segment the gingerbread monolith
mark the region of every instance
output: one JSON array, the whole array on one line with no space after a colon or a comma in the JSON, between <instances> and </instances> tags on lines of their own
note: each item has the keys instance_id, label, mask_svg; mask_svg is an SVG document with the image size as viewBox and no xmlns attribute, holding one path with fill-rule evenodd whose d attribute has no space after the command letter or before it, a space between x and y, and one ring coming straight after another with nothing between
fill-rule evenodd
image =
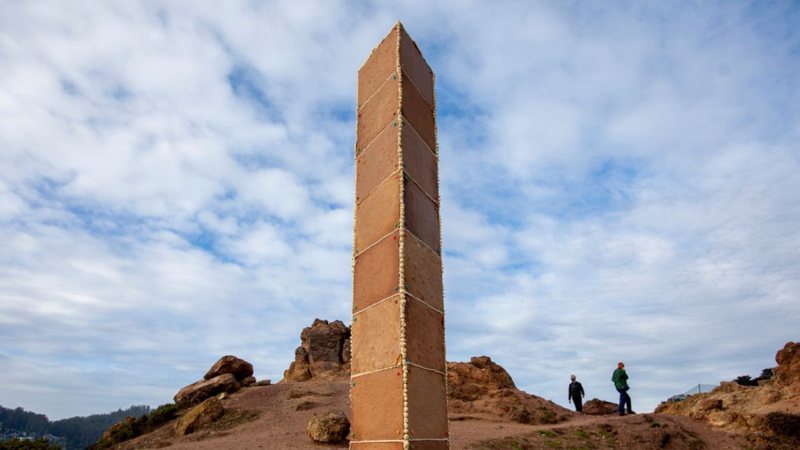
<instances>
[{"instance_id":1,"label":"gingerbread monolith","mask_svg":"<svg viewBox=\"0 0 800 450\"><path fill-rule=\"evenodd\" d=\"M414 449L436 450L449 448L447 413L442 267L439 208L437 135L435 117L434 75L415 43L399 22L374 50L359 71L356 146L356 187L351 378L351 400L352 416L350 448L387 450Z\"/></svg>"}]
</instances>

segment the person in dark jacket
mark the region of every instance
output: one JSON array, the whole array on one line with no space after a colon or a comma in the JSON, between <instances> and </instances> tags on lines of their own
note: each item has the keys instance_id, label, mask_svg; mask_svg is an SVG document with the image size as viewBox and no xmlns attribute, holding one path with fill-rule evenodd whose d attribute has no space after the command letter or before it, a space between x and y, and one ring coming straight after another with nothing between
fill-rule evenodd
<instances>
[{"instance_id":1,"label":"person in dark jacket","mask_svg":"<svg viewBox=\"0 0 800 450\"><path fill-rule=\"evenodd\" d=\"M571 382L568 389L568 399L572 401L574 404L577 412L582 412L582 399L585 395L584 390L580 382L576 382L576 377L573 373L571 376Z\"/></svg>"},{"instance_id":2,"label":"person in dark jacket","mask_svg":"<svg viewBox=\"0 0 800 450\"><path fill-rule=\"evenodd\" d=\"M625 407L627 407L627 414L635 414L631 406L631 399L627 391L630 389L627 382L628 376L624 368L625 366L623 362L618 362L618 368L613 372L612 381L620 395L619 399L618 410L619 415L621 416L625 415Z\"/></svg>"}]
</instances>

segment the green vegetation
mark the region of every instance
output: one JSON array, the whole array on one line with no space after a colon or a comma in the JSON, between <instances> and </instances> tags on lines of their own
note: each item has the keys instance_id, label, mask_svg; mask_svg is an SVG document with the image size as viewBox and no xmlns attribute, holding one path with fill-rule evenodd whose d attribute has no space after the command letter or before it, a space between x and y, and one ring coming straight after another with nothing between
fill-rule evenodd
<instances>
[{"instance_id":1,"label":"green vegetation","mask_svg":"<svg viewBox=\"0 0 800 450\"><path fill-rule=\"evenodd\" d=\"M170 403L159 406L148 415L143 415L138 418L128 417L109 428L108 435L88 447L87 450L99 450L109 448L117 444L150 432L176 417L177 407L174 403Z\"/></svg>"},{"instance_id":2,"label":"green vegetation","mask_svg":"<svg viewBox=\"0 0 800 450\"><path fill-rule=\"evenodd\" d=\"M480 442L470 447L471 449L478 450L529 450L534 448L527 440L523 439L520 440L512 438L507 438L505 439L497 440L493 439Z\"/></svg>"},{"instance_id":3,"label":"green vegetation","mask_svg":"<svg viewBox=\"0 0 800 450\"><path fill-rule=\"evenodd\" d=\"M554 437L557 435L554 431L550 430L539 430L538 433L539 434L542 436L549 437Z\"/></svg>"},{"instance_id":4,"label":"green vegetation","mask_svg":"<svg viewBox=\"0 0 800 450\"><path fill-rule=\"evenodd\" d=\"M561 448L561 442L557 440L553 439L550 439L545 441L545 445L551 448Z\"/></svg>"},{"instance_id":5,"label":"green vegetation","mask_svg":"<svg viewBox=\"0 0 800 450\"><path fill-rule=\"evenodd\" d=\"M67 450L74 450L83 449L100 438L107 428L128 416L138 416L150 413L150 407L145 405L136 405L126 409L104 414L97 414L84 417L75 417L53 421L49 420L45 415L27 411L20 407L11 409L0 406L0 434L6 434L28 436L35 438L48 437L55 443L63 444Z\"/></svg>"},{"instance_id":6,"label":"green vegetation","mask_svg":"<svg viewBox=\"0 0 800 450\"><path fill-rule=\"evenodd\" d=\"M32 440L28 440L15 438L0 442L0 450L61 450L61 446L52 444L47 440L43 438Z\"/></svg>"}]
</instances>

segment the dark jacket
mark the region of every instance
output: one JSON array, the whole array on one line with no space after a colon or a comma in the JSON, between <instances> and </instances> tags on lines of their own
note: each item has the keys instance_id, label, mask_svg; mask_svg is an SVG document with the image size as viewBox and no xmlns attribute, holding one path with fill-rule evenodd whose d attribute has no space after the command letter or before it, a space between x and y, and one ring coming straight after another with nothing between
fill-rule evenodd
<instances>
[{"instance_id":1,"label":"dark jacket","mask_svg":"<svg viewBox=\"0 0 800 450\"><path fill-rule=\"evenodd\" d=\"M578 400L582 399L585 395L583 388L580 382L574 381L570 383L568 391L569 391L568 401L573 399L573 398Z\"/></svg>"}]
</instances>

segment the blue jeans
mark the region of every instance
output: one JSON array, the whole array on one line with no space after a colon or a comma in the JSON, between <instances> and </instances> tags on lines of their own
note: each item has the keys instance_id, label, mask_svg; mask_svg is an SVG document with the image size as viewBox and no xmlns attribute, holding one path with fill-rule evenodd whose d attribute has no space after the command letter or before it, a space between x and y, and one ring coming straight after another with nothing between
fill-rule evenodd
<instances>
[{"instance_id":1,"label":"blue jeans","mask_svg":"<svg viewBox=\"0 0 800 450\"><path fill-rule=\"evenodd\" d=\"M618 413L622 416L625 412L625 407L627 407L627 413L631 413L632 409L631 404L631 398L627 393L627 389L621 389L617 388L617 391L620 393L618 409Z\"/></svg>"}]
</instances>

